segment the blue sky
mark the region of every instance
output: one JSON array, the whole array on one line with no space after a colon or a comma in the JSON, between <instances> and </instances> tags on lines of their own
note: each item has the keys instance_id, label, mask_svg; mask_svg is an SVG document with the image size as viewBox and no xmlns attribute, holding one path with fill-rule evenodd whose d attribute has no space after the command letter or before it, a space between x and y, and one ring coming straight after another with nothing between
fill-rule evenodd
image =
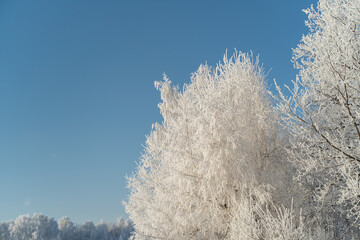
<instances>
[{"instance_id":1,"label":"blue sky","mask_svg":"<svg viewBox=\"0 0 360 240\"><path fill-rule=\"evenodd\" d=\"M0 221L15 219L18 215L28 213L41 213L57 219L65 215L79 223L89 220L115 221L118 217L126 215L121 202L126 199L128 193L125 177L133 171L152 123L162 121L157 105L161 99L152 82L162 79L162 73L166 73L173 82L180 86L189 81L190 74L203 62L214 65L222 58L227 48L230 54L235 49L246 52L251 51L259 55L266 71L270 71L267 82L271 85L275 77L280 84L289 83L297 75L291 62L292 50L307 30L303 23L307 16L300 10L317 1L256 0L248 1L222 1L116 0L98 1L65 0L61 1L35 0L0 0Z\"/></svg>"}]
</instances>

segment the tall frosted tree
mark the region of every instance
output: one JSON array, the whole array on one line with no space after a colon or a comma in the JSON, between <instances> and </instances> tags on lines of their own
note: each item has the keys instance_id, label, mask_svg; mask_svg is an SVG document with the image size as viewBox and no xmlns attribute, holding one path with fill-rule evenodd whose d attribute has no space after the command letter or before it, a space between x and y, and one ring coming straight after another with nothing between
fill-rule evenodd
<instances>
[{"instance_id":1,"label":"tall frosted tree","mask_svg":"<svg viewBox=\"0 0 360 240\"><path fill-rule=\"evenodd\" d=\"M277 119L267 94L262 70L257 60L253 61L251 56L239 52L230 58L225 55L223 62L212 68L203 64L191 77L191 83L184 86L182 91L171 85L171 81L164 75L164 81L155 83L156 88L160 90L162 102L159 106L164 122L154 124L152 132L147 138L145 148L135 173L127 180L131 191L126 207L127 212L134 223L136 239L263 239L264 231L258 226L259 210L269 202L283 204L291 202L286 184L291 181L286 172L278 141Z\"/></svg>"},{"instance_id":2,"label":"tall frosted tree","mask_svg":"<svg viewBox=\"0 0 360 240\"><path fill-rule=\"evenodd\" d=\"M300 72L291 90L291 97L286 97L280 91L280 102L278 106L283 114L283 123L287 126L293 137L290 153L298 169L298 179L307 191L307 200L312 207L306 213L308 221L313 226L318 224L330 232L334 232L333 239L359 239L360 215L360 187L359 183L360 165L360 44L360 0L320 0L316 9L312 7L304 11L308 14L307 26L311 32L302 38L301 42L294 51L294 61Z\"/></svg>"}]
</instances>

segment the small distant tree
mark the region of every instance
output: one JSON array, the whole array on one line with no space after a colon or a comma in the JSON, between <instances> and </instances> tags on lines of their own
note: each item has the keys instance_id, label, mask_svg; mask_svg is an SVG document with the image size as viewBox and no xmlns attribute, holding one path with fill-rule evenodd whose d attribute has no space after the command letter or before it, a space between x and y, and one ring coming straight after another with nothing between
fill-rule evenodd
<instances>
[{"instance_id":1,"label":"small distant tree","mask_svg":"<svg viewBox=\"0 0 360 240\"><path fill-rule=\"evenodd\" d=\"M11 222L4 222L0 224L0 239L5 240L10 240L10 229L9 229L11 224L13 223Z\"/></svg>"},{"instance_id":2,"label":"small distant tree","mask_svg":"<svg viewBox=\"0 0 360 240\"><path fill-rule=\"evenodd\" d=\"M10 232L10 240L55 240L58 234L58 229L57 222L53 218L49 218L41 214L35 214L31 217L30 215L24 215L20 216L9 226Z\"/></svg>"},{"instance_id":3,"label":"small distant tree","mask_svg":"<svg viewBox=\"0 0 360 240\"><path fill-rule=\"evenodd\" d=\"M96 224L96 227L95 232L92 239L95 240L109 240L108 223L107 225L104 221L100 221L100 222Z\"/></svg>"},{"instance_id":4,"label":"small distant tree","mask_svg":"<svg viewBox=\"0 0 360 240\"><path fill-rule=\"evenodd\" d=\"M72 221L67 217L63 217L58 220L58 226L59 232L58 236L59 240L73 240L75 239L76 229L76 225L75 227Z\"/></svg>"},{"instance_id":5,"label":"small distant tree","mask_svg":"<svg viewBox=\"0 0 360 240\"><path fill-rule=\"evenodd\" d=\"M11 236L12 239L20 240L21 239L31 239L32 237L32 233L35 232L36 229L31 219L30 215L22 215L18 217L11 226L10 228Z\"/></svg>"},{"instance_id":6,"label":"small distant tree","mask_svg":"<svg viewBox=\"0 0 360 240\"><path fill-rule=\"evenodd\" d=\"M57 236L59 231L57 222L53 219L41 214L34 214L32 218L32 222L33 220L35 227L36 225L36 230L32 235L32 240L48 240L55 239Z\"/></svg>"},{"instance_id":7,"label":"small distant tree","mask_svg":"<svg viewBox=\"0 0 360 240\"><path fill-rule=\"evenodd\" d=\"M321 225L323 229L334 231L333 239L359 239L360 217L360 111L360 0L320 0L317 8L312 7L305 10L309 18L306 23L311 32L303 37L300 44L294 51L294 57L295 65L301 70L291 90L291 96L287 97L280 92L280 102L278 107L282 113L282 121L292 135L290 155L298 170L298 179L307 191L306 200L310 207L305 212L309 226Z\"/></svg>"},{"instance_id":8,"label":"small distant tree","mask_svg":"<svg viewBox=\"0 0 360 240\"><path fill-rule=\"evenodd\" d=\"M131 221L122 219L123 218L119 218L118 220L117 218L117 226L116 224L114 228L111 228L109 229L110 235L113 234L117 237L115 238L116 237L112 238L115 240L125 240L130 239L131 236L134 231L133 224ZM120 233L118 234L114 234L115 233Z\"/></svg>"},{"instance_id":9,"label":"small distant tree","mask_svg":"<svg viewBox=\"0 0 360 240\"><path fill-rule=\"evenodd\" d=\"M291 178L286 174L283 158L279 146L277 119L267 95L262 69L258 64L258 60L253 61L252 57L242 53L237 53L229 59L225 56L223 62L212 68L206 65L201 65L196 73L192 74L190 84L185 85L182 92L172 86L170 80L164 75L164 81L155 83L156 88L160 90L162 102L159 106L164 121L160 124L156 123L146 142L145 150L140 160L136 173L128 179L131 192L126 209L134 223L136 239L253 239L247 228L258 230L259 240L263 231L255 229L256 219L259 215L254 212L257 207L263 207L271 201L282 204L290 203L288 189ZM248 219L251 226L243 223L241 219ZM250 204L251 211L243 210Z\"/></svg>"},{"instance_id":10,"label":"small distant tree","mask_svg":"<svg viewBox=\"0 0 360 240\"><path fill-rule=\"evenodd\" d=\"M92 221L88 221L83 224L78 225L76 229L77 230L77 234L79 237L79 239L94 239L95 232L95 228L96 230L94 223Z\"/></svg>"}]
</instances>

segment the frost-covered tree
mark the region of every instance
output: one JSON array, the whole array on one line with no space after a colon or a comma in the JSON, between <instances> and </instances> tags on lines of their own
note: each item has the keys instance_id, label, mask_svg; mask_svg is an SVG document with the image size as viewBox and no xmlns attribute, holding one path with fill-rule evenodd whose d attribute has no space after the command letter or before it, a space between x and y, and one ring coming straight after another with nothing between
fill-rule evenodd
<instances>
[{"instance_id":1,"label":"frost-covered tree","mask_svg":"<svg viewBox=\"0 0 360 240\"><path fill-rule=\"evenodd\" d=\"M74 236L76 233L76 226L70 220L68 217L63 217L58 220L58 224L59 232L58 238L62 240L74 240Z\"/></svg>"},{"instance_id":2,"label":"frost-covered tree","mask_svg":"<svg viewBox=\"0 0 360 240\"><path fill-rule=\"evenodd\" d=\"M32 239L32 233L36 231L36 229L32 221L31 222L31 217L28 215L21 215L23 216L19 216L10 226L10 230L12 239L20 240L25 239Z\"/></svg>"},{"instance_id":3,"label":"frost-covered tree","mask_svg":"<svg viewBox=\"0 0 360 240\"><path fill-rule=\"evenodd\" d=\"M11 222L4 222L0 224L0 239L5 240L10 240L10 231L9 226L13 223Z\"/></svg>"},{"instance_id":4,"label":"frost-covered tree","mask_svg":"<svg viewBox=\"0 0 360 240\"><path fill-rule=\"evenodd\" d=\"M108 229L110 238L110 240L124 240L129 239L132 234L134 231L133 225L131 221L122 219L123 218L119 218L116 225L114 224L112 224L108 225Z\"/></svg>"},{"instance_id":5,"label":"frost-covered tree","mask_svg":"<svg viewBox=\"0 0 360 240\"><path fill-rule=\"evenodd\" d=\"M100 221L96 226L95 232L93 238L94 240L98 240L109 239L108 226L104 221Z\"/></svg>"},{"instance_id":6,"label":"frost-covered tree","mask_svg":"<svg viewBox=\"0 0 360 240\"><path fill-rule=\"evenodd\" d=\"M53 219L43 215L39 214L35 214L31 217L30 215L23 215L18 217L10 226L10 230L11 240L55 240L58 234L58 229L57 222Z\"/></svg>"},{"instance_id":7,"label":"frost-covered tree","mask_svg":"<svg viewBox=\"0 0 360 240\"><path fill-rule=\"evenodd\" d=\"M39 214L35 214L34 216L33 214L32 221L33 221L35 226L36 226L36 231L32 233L33 240L48 240L55 239L57 236L59 231L58 228L57 222L52 218Z\"/></svg>"},{"instance_id":8,"label":"frost-covered tree","mask_svg":"<svg viewBox=\"0 0 360 240\"><path fill-rule=\"evenodd\" d=\"M300 44L294 51L294 63L300 70L291 92L291 97L284 96L280 91L280 103L278 107L283 114L283 122L293 137L291 143L292 147L289 152L298 169L298 179L307 191L306 200L311 206L305 213L309 224L316 227L316 223L326 230L334 230L334 238L359 239L360 215L360 187L359 183L360 165L360 41L360 0L320 0L316 9L312 7L304 11L309 15L306 23L310 30L309 34L303 37Z\"/></svg>"},{"instance_id":9,"label":"frost-covered tree","mask_svg":"<svg viewBox=\"0 0 360 240\"><path fill-rule=\"evenodd\" d=\"M237 53L229 59L225 54L224 61L213 68L203 64L191 77L191 83L184 86L183 92L172 86L170 80L164 75L164 82L156 82L155 86L160 90L162 103L158 104L164 121L160 124L156 123L147 139L145 149L135 174L129 178L129 188L132 190L125 208L134 222L136 239L261 239L263 229L258 231L259 238L251 238L246 228L254 228L260 216L252 211L259 207L263 207L273 199L274 203L283 204L290 203L287 183L291 181L285 170L285 164L279 150L277 120L267 95L262 69L252 57L242 53ZM250 226L244 223L241 219L248 219ZM243 211L250 204L251 211Z\"/></svg>"},{"instance_id":10,"label":"frost-covered tree","mask_svg":"<svg viewBox=\"0 0 360 240\"><path fill-rule=\"evenodd\" d=\"M78 235L79 239L94 239L95 231L95 226L93 222L92 221L88 221L83 224L79 225L77 228L76 234Z\"/></svg>"}]
</instances>

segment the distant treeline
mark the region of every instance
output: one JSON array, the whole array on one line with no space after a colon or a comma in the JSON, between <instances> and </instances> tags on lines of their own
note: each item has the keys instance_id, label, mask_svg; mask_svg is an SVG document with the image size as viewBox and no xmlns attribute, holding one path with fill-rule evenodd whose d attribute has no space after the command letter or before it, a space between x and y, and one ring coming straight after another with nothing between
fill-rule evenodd
<instances>
[{"instance_id":1,"label":"distant treeline","mask_svg":"<svg viewBox=\"0 0 360 240\"><path fill-rule=\"evenodd\" d=\"M41 214L34 214L34 216L26 215L19 216L15 221L4 222L0 224L0 239L3 240L128 240L133 230L132 223L127 220L118 219L117 223L106 223L102 221L96 224L94 224L91 220L83 224L75 224L68 219L70 218L64 217L57 221Z\"/></svg>"}]
</instances>

